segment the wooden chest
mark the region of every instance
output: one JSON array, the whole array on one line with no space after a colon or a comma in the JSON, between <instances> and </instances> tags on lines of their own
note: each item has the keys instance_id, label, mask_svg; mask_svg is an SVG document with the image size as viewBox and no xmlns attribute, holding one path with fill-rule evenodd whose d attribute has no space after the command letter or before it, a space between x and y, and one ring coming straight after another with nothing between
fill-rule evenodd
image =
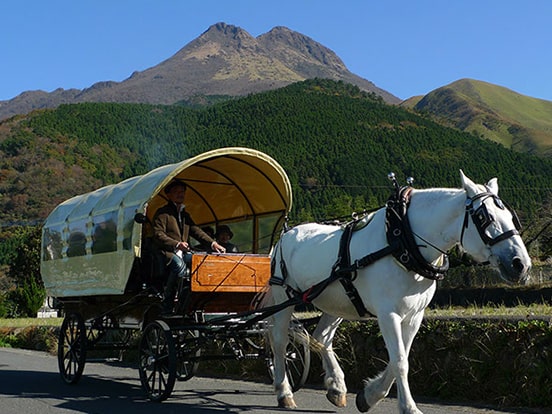
<instances>
[{"instance_id":1,"label":"wooden chest","mask_svg":"<svg viewBox=\"0 0 552 414\"><path fill-rule=\"evenodd\" d=\"M246 292L255 293L261 291L268 282L270 275L270 258L266 255L238 254L195 254L192 256L191 279L192 292Z\"/></svg>"}]
</instances>

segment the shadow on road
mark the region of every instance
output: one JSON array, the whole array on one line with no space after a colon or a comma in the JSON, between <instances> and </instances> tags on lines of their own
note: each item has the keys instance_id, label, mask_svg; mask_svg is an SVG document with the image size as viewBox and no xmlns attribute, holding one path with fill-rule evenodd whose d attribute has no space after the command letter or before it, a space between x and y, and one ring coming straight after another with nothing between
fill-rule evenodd
<instances>
[{"instance_id":1,"label":"shadow on road","mask_svg":"<svg viewBox=\"0 0 552 414\"><path fill-rule=\"evenodd\" d=\"M155 403L148 400L135 376L124 375L108 378L95 374L85 374L77 384L71 385L64 383L58 374L38 371L0 370L1 392L4 398L18 398L48 400L50 406L75 412L92 413L114 412L140 414L149 414L153 412L162 414L177 413L204 414L226 412L244 412L267 413L290 412L287 410L247 403L247 401L255 400L254 396L270 398L271 403L275 400L272 390L260 391L251 389L243 390L221 389L199 390L182 389L177 384L171 398L162 403ZM321 413L320 409L315 411L296 409L294 413ZM334 413L333 409L321 412ZM236 403L228 402L235 399Z\"/></svg>"}]
</instances>

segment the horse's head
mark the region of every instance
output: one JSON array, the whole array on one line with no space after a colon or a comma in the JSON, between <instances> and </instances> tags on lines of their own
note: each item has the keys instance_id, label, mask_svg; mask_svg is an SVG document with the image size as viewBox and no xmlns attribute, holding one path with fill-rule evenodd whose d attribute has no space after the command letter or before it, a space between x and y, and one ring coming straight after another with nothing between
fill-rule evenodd
<instances>
[{"instance_id":1,"label":"horse's head","mask_svg":"<svg viewBox=\"0 0 552 414\"><path fill-rule=\"evenodd\" d=\"M498 183L496 178L491 179L486 185L477 185L460 171L462 184L466 194L466 210L460 243L465 251L479 262L488 262L500 271L501 277L508 282L515 283L525 282L528 278L531 265L531 261L526 248L519 234L520 224L515 212L506 205L498 196Z\"/></svg>"}]
</instances>

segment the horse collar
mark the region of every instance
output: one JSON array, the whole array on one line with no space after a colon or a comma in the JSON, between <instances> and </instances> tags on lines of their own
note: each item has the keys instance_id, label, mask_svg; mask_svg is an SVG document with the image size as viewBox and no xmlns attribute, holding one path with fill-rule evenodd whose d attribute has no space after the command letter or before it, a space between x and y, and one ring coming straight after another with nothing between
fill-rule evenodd
<instances>
[{"instance_id":1,"label":"horse collar","mask_svg":"<svg viewBox=\"0 0 552 414\"><path fill-rule=\"evenodd\" d=\"M413 271L422 276L434 280L442 280L448 268L448 260L445 255L445 266L436 266L426 261L420 252L413 233L407 214L410 202L412 187L407 186L401 188L393 195L388 199L386 211L386 234L389 245L393 247L391 253L400 264L408 270Z\"/></svg>"}]
</instances>

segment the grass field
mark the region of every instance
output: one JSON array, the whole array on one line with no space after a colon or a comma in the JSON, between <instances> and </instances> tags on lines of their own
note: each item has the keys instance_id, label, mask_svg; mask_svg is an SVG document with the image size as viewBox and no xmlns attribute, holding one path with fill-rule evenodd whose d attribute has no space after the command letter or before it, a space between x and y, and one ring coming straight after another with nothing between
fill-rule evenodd
<instances>
[{"instance_id":1,"label":"grass field","mask_svg":"<svg viewBox=\"0 0 552 414\"><path fill-rule=\"evenodd\" d=\"M426 317L439 317L443 318L450 317L510 317L552 317L552 305L542 304L534 304L532 305L521 305L514 307L499 306L493 307L488 306L484 307L471 306L467 307L450 307L435 309L426 309L425 314ZM6 319L0 318L0 328L22 328L32 326L60 326L64 318L28 318Z\"/></svg>"},{"instance_id":2,"label":"grass field","mask_svg":"<svg viewBox=\"0 0 552 414\"><path fill-rule=\"evenodd\" d=\"M4 319L0 318L0 327L11 328L22 328L32 326L61 326L63 319L61 318L26 318Z\"/></svg>"},{"instance_id":3,"label":"grass field","mask_svg":"<svg viewBox=\"0 0 552 414\"><path fill-rule=\"evenodd\" d=\"M515 307L498 306L494 307L479 307L475 306L463 307L451 307L436 309L426 309L425 314L426 317L510 317L534 317L545 316L552 317L552 305L544 304L533 304L531 305L519 305Z\"/></svg>"}]
</instances>

